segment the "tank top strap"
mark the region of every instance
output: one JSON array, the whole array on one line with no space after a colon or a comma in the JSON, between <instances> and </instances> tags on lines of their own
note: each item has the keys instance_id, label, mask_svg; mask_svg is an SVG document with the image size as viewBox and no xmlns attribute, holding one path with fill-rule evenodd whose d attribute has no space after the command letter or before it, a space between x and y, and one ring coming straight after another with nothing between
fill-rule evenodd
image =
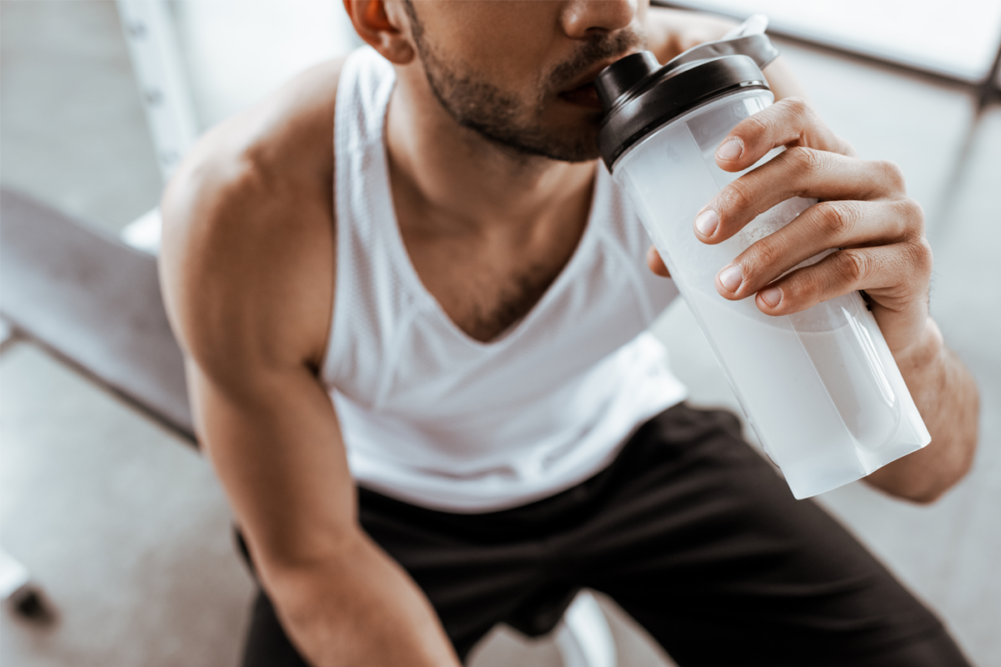
<instances>
[{"instance_id":1,"label":"tank top strap","mask_svg":"<svg viewBox=\"0 0 1001 667\"><path fill-rule=\"evenodd\" d=\"M336 255L336 293L330 337L322 376L329 386L335 386L339 378L351 378L353 382L370 382L373 386L357 387L366 394L384 383L383 379L362 369L385 368L387 358L393 356L395 337L407 329L402 324L417 302L412 286L401 276L393 249L395 220L384 141L385 117L395 81L395 72L391 64L369 46L352 52L342 68L335 108L334 147L335 165L334 204L337 246ZM374 344L354 345L359 340Z\"/></svg>"}]
</instances>

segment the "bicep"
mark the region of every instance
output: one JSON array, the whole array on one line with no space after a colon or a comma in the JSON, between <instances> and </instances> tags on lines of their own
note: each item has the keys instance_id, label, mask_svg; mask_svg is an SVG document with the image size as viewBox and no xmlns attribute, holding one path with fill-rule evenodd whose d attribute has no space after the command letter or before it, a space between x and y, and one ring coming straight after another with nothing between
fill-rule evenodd
<instances>
[{"instance_id":1,"label":"bicep","mask_svg":"<svg viewBox=\"0 0 1001 667\"><path fill-rule=\"evenodd\" d=\"M243 155L229 156L218 146L207 145L208 156L193 160L176 175L164 200L164 242L160 258L164 296L171 322L188 359L188 379L199 437L211 459L265 579L269 563L293 564L321 557L356 530L355 496L334 407L316 372L327 338L333 300L332 223L323 188L313 191L294 179L284 178Z\"/></svg>"},{"instance_id":2,"label":"bicep","mask_svg":"<svg viewBox=\"0 0 1001 667\"><path fill-rule=\"evenodd\" d=\"M199 435L266 579L269 566L302 564L321 559L340 548L357 530L355 493L336 416L330 397L310 370L305 367L248 374L244 380L217 381L194 362L188 362L188 376Z\"/></svg>"}]
</instances>

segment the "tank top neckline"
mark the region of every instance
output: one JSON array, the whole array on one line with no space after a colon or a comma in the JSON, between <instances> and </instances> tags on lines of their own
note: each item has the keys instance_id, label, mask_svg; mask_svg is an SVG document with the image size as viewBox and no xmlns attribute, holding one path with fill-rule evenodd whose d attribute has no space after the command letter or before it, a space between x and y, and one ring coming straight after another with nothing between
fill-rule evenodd
<instances>
[{"instance_id":1,"label":"tank top neckline","mask_svg":"<svg viewBox=\"0 0 1001 667\"><path fill-rule=\"evenodd\" d=\"M678 294L673 285L639 269L650 242L606 169L597 165L589 215L572 256L525 317L491 342L475 341L453 323L419 278L406 250L390 195L388 161L383 134L387 105L395 77L392 65L368 46L348 58L341 73L335 115L336 286L323 378L337 414L351 473L357 485L412 504L448 512L471 513L497 511L550 496L591 477L608 464L637 426L684 397L685 390L669 373L664 346L647 331L653 318Z\"/></svg>"},{"instance_id":2,"label":"tank top neckline","mask_svg":"<svg viewBox=\"0 0 1001 667\"><path fill-rule=\"evenodd\" d=\"M603 205L607 186L600 164L595 164L590 206L585 227L570 258L539 299L526 314L514 322L494 338L488 341L479 341L468 334L450 317L436 297L428 289L419 275L407 249L400 229L393 197L389 171L388 145L385 139L386 115L395 82L378 110L380 120L376 133L382 140L383 147L379 154L381 162L378 171L387 195L381 205L383 212L375 217L376 224L380 224L386 232L388 249L394 258L404 281L427 309L433 311L455 338L476 349L495 349L509 345L522 336L567 286L579 270L579 266L587 261L587 257L595 243L594 238L598 235L595 214Z\"/></svg>"}]
</instances>

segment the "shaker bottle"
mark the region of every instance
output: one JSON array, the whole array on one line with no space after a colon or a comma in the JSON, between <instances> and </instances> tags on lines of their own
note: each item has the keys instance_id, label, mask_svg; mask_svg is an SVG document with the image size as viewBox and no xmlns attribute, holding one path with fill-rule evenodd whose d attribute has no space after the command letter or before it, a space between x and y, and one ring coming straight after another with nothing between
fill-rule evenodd
<instances>
[{"instance_id":1,"label":"shaker bottle","mask_svg":"<svg viewBox=\"0 0 1001 667\"><path fill-rule=\"evenodd\" d=\"M743 173L726 173L715 164L715 150L738 122L770 105L774 98L760 69L778 54L765 35L759 34L697 46L662 67L650 51L629 55L606 68L594 82L605 111L599 136L600 152L615 181L623 187L710 344L750 424L768 455L779 467L796 498L805 498L842 486L926 445L931 439L872 314L858 292L835 298L793 315L774 317L760 312L751 298L731 302L716 293L715 274L755 241L775 232L817 201L792 198L763 213L734 236L719 245L705 245L694 235L693 222L698 212L720 190ZM798 265L807 266L834 251L830 250ZM768 154L759 165L780 152L780 148Z\"/></svg>"}]
</instances>

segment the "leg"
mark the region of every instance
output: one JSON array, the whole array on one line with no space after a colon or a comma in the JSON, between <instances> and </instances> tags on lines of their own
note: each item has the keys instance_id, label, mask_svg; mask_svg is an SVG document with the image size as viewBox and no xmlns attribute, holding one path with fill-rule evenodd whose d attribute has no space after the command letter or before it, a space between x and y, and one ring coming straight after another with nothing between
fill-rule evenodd
<instances>
[{"instance_id":1,"label":"leg","mask_svg":"<svg viewBox=\"0 0 1001 667\"><path fill-rule=\"evenodd\" d=\"M723 667L727 665L836 665L904 667L969 665L936 618L920 603L840 525L811 501L795 501L785 484L762 459L739 438L739 426L731 414L695 411L679 405L643 427L615 465L616 482L609 484L601 513L563 548L588 549L582 560L590 570L584 583L609 594L662 644L680 665Z\"/></svg>"},{"instance_id":2,"label":"leg","mask_svg":"<svg viewBox=\"0 0 1001 667\"><path fill-rule=\"evenodd\" d=\"M567 582L554 579L548 575L547 550L536 525L528 517L535 514L533 507L543 515L549 500L513 510L471 515L446 513L417 507L361 488L359 493L361 522L367 533L401 565L428 596L460 658L464 661L475 644L497 623L505 622L528 634L547 633L558 622L577 590Z\"/></svg>"}]
</instances>

